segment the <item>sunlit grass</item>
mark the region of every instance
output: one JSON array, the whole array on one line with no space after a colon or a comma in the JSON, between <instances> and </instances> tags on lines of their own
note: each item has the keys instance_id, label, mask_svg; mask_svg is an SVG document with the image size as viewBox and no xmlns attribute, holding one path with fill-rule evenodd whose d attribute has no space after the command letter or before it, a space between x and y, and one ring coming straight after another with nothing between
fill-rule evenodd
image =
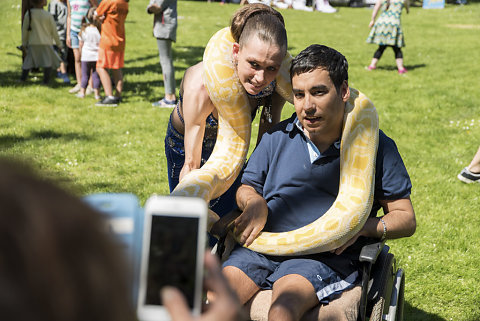
<instances>
[{"instance_id":1,"label":"sunlit grass","mask_svg":"<svg viewBox=\"0 0 480 321\"><path fill-rule=\"evenodd\" d=\"M396 73L392 50L386 50L375 72L365 70L376 47L365 43L371 9L342 7L336 15L283 10L289 38L289 50L294 55L310 44L321 43L334 47L346 55L350 66L350 85L364 92L375 104L379 113L381 128L396 141L413 182L412 200L417 214L418 230L412 238L389 242L400 266L406 269L406 320L480 320L480 275L478 263L480 255L480 186L465 185L456 179L458 172L470 162L480 142L480 53L478 49L480 36L480 3L472 3L465 6L448 5L442 10L412 9L408 16L404 11L402 18L407 47L403 50L408 74L400 76ZM58 80L50 87L40 86L41 74L32 74L39 79L30 79L26 85L17 85L21 66L20 52L14 47L20 44L20 9L16 0L1 0L0 5L4 27L0 29L0 154L23 157L64 184L73 186L79 194L99 192L131 192L139 196L143 203L152 193L166 194L168 189L163 141L170 110L153 108L150 103L163 96L163 84L155 39L152 35L152 17L146 14L144 2L130 1L130 11L127 21L127 39L124 102L117 108L95 108L93 98L77 99ZM227 25L237 5L179 1L178 40L174 47L177 86L186 67L201 60L205 44L215 31ZM292 106L286 105L283 115L286 119L293 111Z\"/></svg>"}]
</instances>

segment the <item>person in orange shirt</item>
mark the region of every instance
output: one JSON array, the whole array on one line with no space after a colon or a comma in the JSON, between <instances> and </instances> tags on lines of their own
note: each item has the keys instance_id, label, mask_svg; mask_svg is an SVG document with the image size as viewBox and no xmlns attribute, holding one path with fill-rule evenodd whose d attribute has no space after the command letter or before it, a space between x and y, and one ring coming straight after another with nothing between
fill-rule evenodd
<instances>
[{"instance_id":1,"label":"person in orange shirt","mask_svg":"<svg viewBox=\"0 0 480 321\"><path fill-rule=\"evenodd\" d=\"M99 47L98 58L96 68L100 78L106 97L95 105L100 106L114 107L120 104L123 85L123 78L122 69L124 65L125 39L125 22L128 12L128 0L103 0L96 10L96 18L102 22L101 37ZM111 69L117 95L113 95L112 83L107 69Z\"/></svg>"}]
</instances>

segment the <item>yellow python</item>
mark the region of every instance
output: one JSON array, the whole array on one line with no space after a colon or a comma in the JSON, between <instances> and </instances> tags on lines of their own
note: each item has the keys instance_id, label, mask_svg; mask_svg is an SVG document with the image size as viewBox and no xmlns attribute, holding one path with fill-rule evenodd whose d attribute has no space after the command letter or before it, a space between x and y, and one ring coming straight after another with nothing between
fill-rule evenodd
<instances>
[{"instance_id":1,"label":"yellow python","mask_svg":"<svg viewBox=\"0 0 480 321\"><path fill-rule=\"evenodd\" d=\"M341 142L340 161L340 184L338 196L331 208L320 218L308 225L296 230L280 233L262 232L248 248L258 252L273 255L293 255L317 253L331 250L340 247L360 230L368 217L372 206L375 169L375 161L378 142L378 118L374 106L366 96L351 88L351 96L346 105L344 124ZM251 124L249 103L243 88L236 76L231 54L233 40L228 27L216 33L209 41L204 54L204 84L219 114L219 126L216 145L207 163L199 169L191 172L183 178L171 194L201 197L208 201L219 196L229 188L238 175L244 163L249 145ZM292 57L287 54L277 78L277 92L291 102L291 88L288 71ZM217 220L218 216L210 210L209 227Z\"/></svg>"}]
</instances>

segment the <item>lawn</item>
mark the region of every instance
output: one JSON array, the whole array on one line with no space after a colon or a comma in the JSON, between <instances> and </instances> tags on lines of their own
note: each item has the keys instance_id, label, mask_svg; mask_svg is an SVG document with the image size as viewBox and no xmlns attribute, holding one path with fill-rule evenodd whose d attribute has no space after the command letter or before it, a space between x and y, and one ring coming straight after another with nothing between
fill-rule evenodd
<instances>
[{"instance_id":1,"label":"lawn","mask_svg":"<svg viewBox=\"0 0 480 321\"><path fill-rule=\"evenodd\" d=\"M281 10L286 22L289 40L289 51L294 55L310 44L319 43L331 46L345 54L350 64L350 85L364 92L376 105L383 131L395 140L409 172L413 183L412 200L417 216L418 230L412 238L388 242L400 265L407 271L405 320L480 320L480 232L480 186L463 184L455 178L459 171L470 162L480 143L480 3L474 2L465 6L447 5L445 9L430 10L414 7L408 15L404 12L402 18L407 47L403 50L408 74L398 75L394 67L393 54L388 48L375 71L365 70L376 47L365 43L372 9L343 7L335 14ZM0 154L21 157L79 195L98 192L130 192L138 195L143 203L152 193L167 194L168 188L163 141L170 110L153 108L150 103L163 96L163 85L155 40L152 35L152 17L147 15L145 9L147 1L131 1L126 25L127 33L124 102L117 108L95 108L93 98L79 99L68 93L68 88L57 80L48 87L40 85L41 74L33 74L25 86L17 84L21 69L21 55L15 47L20 44L20 2L16 0L1 0L0 5L4 27L0 31ZM186 67L201 60L204 46L215 31L227 25L231 15L239 5L201 2L179 1L178 40L174 48L177 86ZM293 112L292 105L287 105L284 110L284 119Z\"/></svg>"}]
</instances>

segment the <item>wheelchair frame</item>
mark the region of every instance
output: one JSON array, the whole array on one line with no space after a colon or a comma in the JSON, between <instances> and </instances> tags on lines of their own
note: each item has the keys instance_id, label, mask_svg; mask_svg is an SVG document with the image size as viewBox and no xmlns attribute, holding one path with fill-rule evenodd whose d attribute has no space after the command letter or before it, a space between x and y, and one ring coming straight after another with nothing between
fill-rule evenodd
<instances>
[{"instance_id":1,"label":"wheelchair frame","mask_svg":"<svg viewBox=\"0 0 480 321\"><path fill-rule=\"evenodd\" d=\"M362 289L358 318L358 321L366 321L368 316L368 321L403 321L405 277L405 273L403 269L397 269L396 260L393 254L388 252L390 248L383 241L366 245L362 249L359 257L362 267L362 279L361 283ZM229 232L233 227L233 221L242 213L237 209L224 216L212 226L210 233L219 239L219 241L212 251L216 253L221 259L225 249L225 242Z\"/></svg>"}]
</instances>

